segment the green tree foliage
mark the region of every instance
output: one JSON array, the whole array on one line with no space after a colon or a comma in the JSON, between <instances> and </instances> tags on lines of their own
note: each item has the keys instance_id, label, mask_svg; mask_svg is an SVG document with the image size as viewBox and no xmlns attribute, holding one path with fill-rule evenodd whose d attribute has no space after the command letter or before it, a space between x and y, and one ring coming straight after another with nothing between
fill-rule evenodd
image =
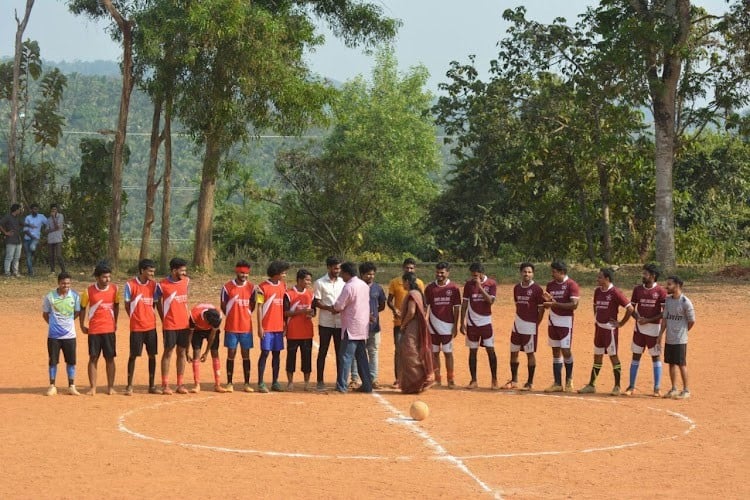
<instances>
[{"instance_id":1,"label":"green tree foliage","mask_svg":"<svg viewBox=\"0 0 750 500\"><path fill-rule=\"evenodd\" d=\"M14 142L16 149L15 159L17 166L15 173L15 189L18 199L27 205L33 202L44 203L58 196L57 180L59 172L58 166L49 159L49 151L57 147L62 136L65 120L60 109L68 78L56 68L45 71L41 60L39 44L35 41L27 40L22 45L18 91L16 141L6 140L7 148ZM13 61L0 63L0 99L11 108L13 77ZM4 200L10 201L10 197L3 197Z\"/></svg>"},{"instance_id":2,"label":"green tree foliage","mask_svg":"<svg viewBox=\"0 0 750 500\"><path fill-rule=\"evenodd\" d=\"M424 89L428 75L424 67L416 67L402 75L398 72L396 60L390 48L379 51L370 83L361 77L346 83L332 106L334 126L318 154L300 151L289 153L278 160L276 166L280 178L289 189L280 204L283 225L315 248L318 256L330 254L351 256L364 247L370 252L386 255L399 255L406 253L428 256L431 248L421 229L428 205L434 195L435 187L429 176L438 170L441 164L439 148L435 140L435 126L429 114L431 95Z\"/></svg>"},{"instance_id":3,"label":"green tree foliage","mask_svg":"<svg viewBox=\"0 0 750 500\"><path fill-rule=\"evenodd\" d=\"M312 123L324 119L323 110L335 93L323 81L313 78L303 59L304 51L321 43L323 39L316 33L315 18L321 18L333 28L335 34L351 44L369 43L394 36L396 22L383 17L379 7L366 3L339 0L278 2L274 1L242 2L231 0L191 1L176 2L171 16L150 16L141 18L141 22L154 23L148 47L169 47L173 52L179 73L174 89L174 112L203 150L203 164L195 230L194 265L211 268L215 192L223 158L233 145L247 140L260 130L272 129L287 133L299 133Z\"/></svg>"},{"instance_id":4,"label":"green tree foliage","mask_svg":"<svg viewBox=\"0 0 750 500\"><path fill-rule=\"evenodd\" d=\"M100 139L82 139L80 143L81 159L80 174L70 180L70 205L66 214L66 222L71 228L67 235L70 249L77 260L84 262L95 262L107 256L107 231L112 201L111 187L113 142ZM129 159L130 149L126 147L124 160L126 164ZM127 196L123 192L123 199L126 204Z\"/></svg>"}]
</instances>

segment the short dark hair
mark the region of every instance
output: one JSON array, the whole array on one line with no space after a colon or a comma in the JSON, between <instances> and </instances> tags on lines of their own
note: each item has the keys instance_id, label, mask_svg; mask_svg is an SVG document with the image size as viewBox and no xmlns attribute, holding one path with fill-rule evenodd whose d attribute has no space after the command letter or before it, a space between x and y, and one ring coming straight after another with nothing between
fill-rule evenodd
<instances>
[{"instance_id":1,"label":"short dark hair","mask_svg":"<svg viewBox=\"0 0 750 500\"><path fill-rule=\"evenodd\" d=\"M21 207L21 205L17 203L15 203L10 206L10 211L11 213L16 211L20 209Z\"/></svg>"},{"instance_id":2,"label":"short dark hair","mask_svg":"<svg viewBox=\"0 0 750 500\"><path fill-rule=\"evenodd\" d=\"M451 266L450 267L450 263L443 261L439 262L435 265L436 270L446 269L444 270L450 270Z\"/></svg>"},{"instance_id":3,"label":"short dark hair","mask_svg":"<svg viewBox=\"0 0 750 500\"><path fill-rule=\"evenodd\" d=\"M271 277L279 275L283 273L288 270L290 266L288 262L280 260L275 260L270 263L267 268L267 276Z\"/></svg>"},{"instance_id":4,"label":"short dark hair","mask_svg":"<svg viewBox=\"0 0 750 500\"><path fill-rule=\"evenodd\" d=\"M107 262L106 261L102 261L96 265L93 275L96 277L98 277L104 274L107 274L112 272L111 268Z\"/></svg>"},{"instance_id":5,"label":"short dark hair","mask_svg":"<svg viewBox=\"0 0 750 500\"><path fill-rule=\"evenodd\" d=\"M203 314L204 319L214 328L218 328L221 323L221 316L219 312L215 309L207 309Z\"/></svg>"},{"instance_id":6,"label":"short dark hair","mask_svg":"<svg viewBox=\"0 0 750 500\"><path fill-rule=\"evenodd\" d=\"M478 262L470 263L469 270L471 273L476 272L484 273L484 265Z\"/></svg>"},{"instance_id":7,"label":"short dark hair","mask_svg":"<svg viewBox=\"0 0 750 500\"><path fill-rule=\"evenodd\" d=\"M351 276L356 276L357 270L355 263L351 262L352 261L348 261L341 264L341 272L347 274Z\"/></svg>"},{"instance_id":8,"label":"short dark hair","mask_svg":"<svg viewBox=\"0 0 750 500\"><path fill-rule=\"evenodd\" d=\"M240 260L236 262L235 267L246 267L250 268L252 267L250 263L244 259L240 259Z\"/></svg>"},{"instance_id":9,"label":"short dark hair","mask_svg":"<svg viewBox=\"0 0 750 500\"><path fill-rule=\"evenodd\" d=\"M653 276L655 280L658 280L659 274L660 276L660 271L656 264L650 263L645 265L644 265L642 269L647 272Z\"/></svg>"},{"instance_id":10,"label":"short dark hair","mask_svg":"<svg viewBox=\"0 0 750 500\"><path fill-rule=\"evenodd\" d=\"M72 279L71 275L70 273L66 271L62 271L62 272L58 274L57 279L58 283L66 279Z\"/></svg>"},{"instance_id":11,"label":"short dark hair","mask_svg":"<svg viewBox=\"0 0 750 500\"><path fill-rule=\"evenodd\" d=\"M370 261L362 262L359 266L359 271L360 275L363 275L367 273L372 271L373 272L377 271L377 267L374 263Z\"/></svg>"},{"instance_id":12,"label":"short dark hair","mask_svg":"<svg viewBox=\"0 0 750 500\"><path fill-rule=\"evenodd\" d=\"M141 272L144 270L151 268L156 268L156 264L155 263L152 259L147 259L147 258L139 261L138 266L138 271Z\"/></svg>"},{"instance_id":13,"label":"short dark hair","mask_svg":"<svg viewBox=\"0 0 750 500\"><path fill-rule=\"evenodd\" d=\"M173 270L178 269L182 267L186 267L187 266L187 262L184 258L175 257L170 260L169 264L170 270Z\"/></svg>"},{"instance_id":14,"label":"short dark hair","mask_svg":"<svg viewBox=\"0 0 750 500\"><path fill-rule=\"evenodd\" d=\"M311 272L304 268L302 268L297 271L296 275L296 279L299 280L303 279L308 276L312 276Z\"/></svg>"},{"instance_id":15,"label":"short dark hair","mask_svg":"<svg viewBox=\"0 0 750 500\"><path fill-rule=\"evenodd\" d=\"M554 270L565 272L567 273L568 268L567 264L563 261L559 260L561 261L553 261L551 264L551 268Z\"/></svg>"},{"instance_id":16,"label":"short dark hair","mask_svg":"<svg viewBox=\"0 0 750 500\"><path fill-rule=\"evenodd\" d=\"M523 271L525 268L530 267L534 272L535 268L533 264L534 263L529 262L522 262L519 267L519 271Z\"/></svg>"},{"instance_id":17,"label":"short dark hair","mask_svg":"<svg viewBox=\"0 0 750 500\"><path fill-rule=\"evenodd\" d=\"M32 209L37 208L37 209L39 208L39 204L35 202L33 203L31 203L29 208Z\"/></svg>"},{"instance_id":18,"label":"short dark hair","mask_svg":"<svg viewBox=\"0 0 750 500\"><path fill-rule=\"evenodd\" d=\"M614 280L615 271L611 268L600 268L600 273L604 276L611 282L615 281Z\"/></svg>"},{"instance_id":19,"label":"short dark hair","mask_svg":"<svg viewBox=\"0 0 750 500\"><path fill-rule=\"evenodd\" d=\"M335 266L336 265L341 264L341 259L338 258L333 256L328 256L330 257L327 257L325 262L327 267Z\"/></svg>"},{"instance_id":20,"label":"short dark hair","mask_svg":"<svg viewBox=\"0 0 750 500\"><path fill-rule=\"evenodd\" d=\"M59 208L57 203L52 203L50 206L50 210L55 209Z\"/></svg>"},{"instance_id":21,"label":"short dark hair","mask_svg":"<svg viewBox=\"0 0 750 500\"><path fill-rule=\"evenodd\" d=\"M411 265L416 265L417 264L415 259L410 257L404 259L402 266Z\"/></svg>"},{"instance_id":22,"label":"short dark hair","mask_svg":"<svg viewBox=\"0 0 750 500\"><path fill-rule=\"evenodd\" d=\"M675 275L671 275L673 276L668 276L667 280L671 280L674 283L681 287L682 287L684 283L682 279Z\"/></svg>"}]
</instances>

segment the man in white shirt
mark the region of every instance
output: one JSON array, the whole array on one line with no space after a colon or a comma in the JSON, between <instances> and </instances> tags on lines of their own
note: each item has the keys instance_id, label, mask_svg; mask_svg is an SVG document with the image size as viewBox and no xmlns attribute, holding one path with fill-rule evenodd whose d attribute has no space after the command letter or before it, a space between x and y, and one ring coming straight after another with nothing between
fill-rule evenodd
<instances>
[{"instance_id":1,"label":"man in white shirt","mask_svg":"<svg viewBox=\"0 0 750 500\"><path fill-rule=\"evenodd\" d=\"M339 354L341 342L341 316L332 308L344 288L344 280L339 276L341 269L341 260L335 257L326 258L327 273L315 282L313 288L313 307L319 310L318 320L319 326L319 347L317 359L317 391L325 390L324 379L324 372L327 353L332 338L336 355L337 379L340 371L339 360Z\"/></svg>"}]
</instances>

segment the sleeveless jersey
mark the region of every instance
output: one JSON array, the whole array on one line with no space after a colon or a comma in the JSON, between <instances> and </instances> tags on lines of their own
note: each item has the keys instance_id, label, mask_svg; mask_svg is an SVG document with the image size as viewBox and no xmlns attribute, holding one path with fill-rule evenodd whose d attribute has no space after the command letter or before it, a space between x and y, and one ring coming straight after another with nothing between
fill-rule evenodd
<instances>
[{"instance_id":1,"label":"sleeveless jersey","mask_svg":"<svg viewBox=\"0 0 750 500\"><path fill-rule=\"evenodd\" d=\"M287 321L287 338L293 340L313 339L313 324L312 319L306 315L298 315L289 317ZM296 287L292 287L285 292L289 302L289 311L294 311L301 306L308 309L312 307L313 293L311 289L306 289L302 292L299 292Z\"/></svg>"},{"instance_id":2,"label":"sleeveless jersey","mask_svg":"<svg viewBox=\"0 0 750 500\"><path fill-rule=\"evenodd\" d=\"M235 280L231 280L224 285L221 294L221 301L225 306L225 331L227 332L240 334L245 333L252 333L252 322L251 307L254 307L255 293L255 285L246 280L242 285L238 285Z\"/></svg>"},{"instance_id":3,"label":"sleeveless jersey","mask_svg":"<svg viewBox=\"0 0 750 500\"><path fill-rule=\"evenodd\" d=\"M85 291L81 299L81 307L88 307L88 315L89 323L88 327L90 335L113 333L116 331L116 327L114 311L114 306L119 303L118 288L115 284L109 283L106 289L101 290L94 284L90 285Z\"/></svg>"},{"instance_id":4,"label":"sleeveless jersey","mask_svg":"<svg viewBox=\"0 0 750 500\"><path fill-rule=\"evenodd\" d=\"M260 304L261 308L262 327L264 332L282 332L284 327L283 302L286 290L286 284L281 280L275 284L268 280L264 280L258 287L260 293L262 297L262 303Z\"/></svg>"},{"instance_id":5,"label":"sleeveless jersey","mask_svg":"<svg viewBox=\"0 0 750 500\"><path fill-rule=\"evenodd\" d=\"M206 303L202 303L192 307L190 314L190 327L195 329L197 331L209 331L213 328L205 319L203 315L207 310L214 309L219 310L214 305Z\"/></svg>"},{"instance_id":6,"label":"sleeveless jersey","mask_svg":"<svg viewBox=\"0 0 750 500\"><path fill-rule=\"evenodd\" d=\"M162 301L163 319L163 330L183 330L189 328L188 289L189 281L189 277L183 277L180 281L174 282L167 278L161 280L157 286L159 295Z\"/></svg>"},{"instance_id":7,"label":"sleeveless jersey","mask_svg":"<svg viewBox=\"0 0 750 500\"><path fill-rule=\"evenodd\" d=\"M156 315L154 309L154 295L156 287L156 282L152 280L148 280L143 285L136 277L126 281L124 298L125 302L130 304L129 308L130 312L130 331L135 332L143 332L152 330L156 328Z\"/></svg>"}]
</instances>

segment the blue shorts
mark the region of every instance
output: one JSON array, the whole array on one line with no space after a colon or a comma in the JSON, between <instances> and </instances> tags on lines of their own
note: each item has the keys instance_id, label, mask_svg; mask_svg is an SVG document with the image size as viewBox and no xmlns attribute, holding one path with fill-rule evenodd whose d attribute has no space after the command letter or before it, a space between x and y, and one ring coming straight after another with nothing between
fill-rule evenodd
<instances>
[{"instance_id":1,"label":"blue shorts","mask_svg":"<svg viewBox=\"0 0 750 500\"><path fill-rule=\"evenodd\" d=\"M279 351L284 350L284 341L283 332L266 332L264 336L261 341L261 349L265 351Z\"/></svg>"},{"instance_id":2,"label":"blue shorts","mask_svg":"<svg viewBox=\"0 0 750 500\"><path fill-rule=\"evenodd\" d=\"M253 340L253 335L250 333L235 333L225 332L225 337L224 346L230 349L236 349L238 344L239 344L242 349L250 349L254 347Z\"/></svg>"}]
</instances>

